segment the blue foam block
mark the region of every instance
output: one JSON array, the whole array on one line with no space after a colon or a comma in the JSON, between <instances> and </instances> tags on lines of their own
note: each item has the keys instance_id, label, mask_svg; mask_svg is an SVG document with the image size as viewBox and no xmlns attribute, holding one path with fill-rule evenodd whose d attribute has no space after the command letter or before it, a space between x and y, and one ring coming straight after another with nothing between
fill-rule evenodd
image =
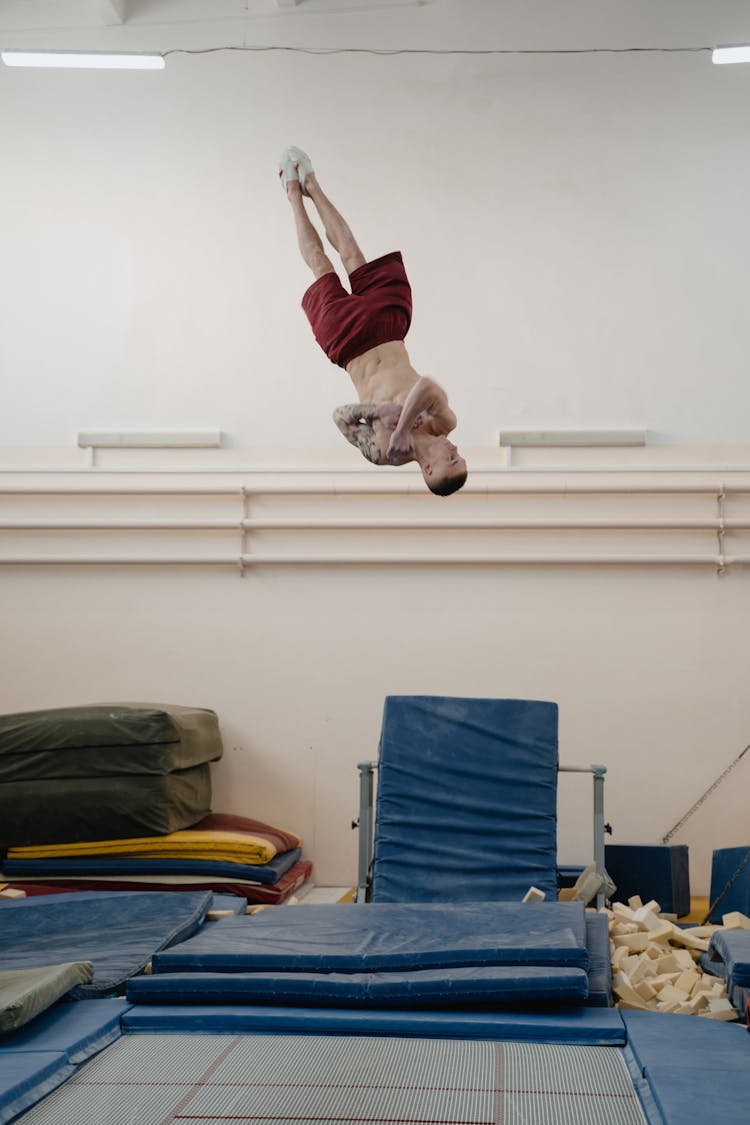
<instances>
[{"instance_id":1,"label":"blue foam block","mask_svg":"<svg viewBox=\"0 0 750 1125\"><path fill-rule=\"evenodd\" d=\"M125 1000L109 999L99 1002L86 1004L65 1002L58 1003L17 1031L0 1036L0 1054L37 1051L65 1053L72 1064L81 1064L121 1035L120 1017L131 1007Z\"/></svg>"},{"instance_id":2,"label":"blue foam block","mask_svg":"<svg viewBox=\"0 0 750 1125\"><path fill-rule=\"evenodd\" d=\"M731 886L709 916L709 922L721 923L722 915L733 911L739 911L745 914L750 914L750 860L742 866L750 850L746 847L735 847L713 850L712 861L710 893L710 903L714 903L722 893L730 880L736 875Z\"/></svg>"},{"instance_id":3,"label":"blue foam block","mask_svg":"<svg viewBox=\"0 0 750 1125\"><path fill-rule=\"evenodd\" d=\"M135 978L128 982L126 996L135 1003L196 1004L242 1003L332 1007L385 1008L471 1008L499 1004L528 1006L543 1003L581 1003L588 995L587 975L583 969L515 966L477 966L469 968L378 973L211 973L159 974Z\"/></svg>"},{"instance_id":4,"label":"blue foam block","mask_svg":"<svg viewBox=\"0 0 750 1125\"><path fill-rule=\"evenodd\" d=\"M371 898L375 902L520 900L532 884L544 891L549 899L556 898L557 704L539 701L421 696L388 696L385 701L380 743Z\"/></svg>"},{"instance_id":5,"label":"blue foam block","mask_svg":"<svg viewBox=\"0 0 750 1125\"><path fill-rule=\"evenodd\" d=\"M58 1086L73 1073L74 1069L64 1052L36 1052L0 1053L0 1125L4 1125Z\"/></svg>"},{"instance_id":6,"label":"blue foam block","mask_svg":"<svg viewBox=\"0 0 750 1125\"><path fill-rule=\"evenodd\" d=\"M425 904L346 904L307 906L298 910L266 911L251 917L226 917L180 945L153 956L153 973L196 971L222 972L271 970L371 972L398 969L443 968L483 964L529 965L588 968L588 955L585 944L585 915L582 903L487 903L441 905Z\"/></svg>"},{"instance_id":7,"label":"blue foam block","mask_svg":"<svg viewBox=\"0 0 750 1125\"><path fill-rule=\"evenodd\" d=\"M605 867L617 887L612 897L614 901L625 902L634 895L639 895L644 902L652 899L657 901L664 912L673 913L680 917L690 913L689 851L687 845L650 845L606 844L605 849Z\"/></svg>"},{"instance_id":8,"label":"blue foam block","mask_svg":"<svg viewBox=\"0 0 750 1125\"><path fill-rule=\"evenodd\" d=\"M294 1034L389 1035L411 1037L473 1039L506 1039L519 1042L559 1043L622 1046L626 1040L625 1028L618 1009L578 1008L535 1013L505 1012L356 1011L336 1009L219 1006L181 1007L135 1005L122 1015L123 1029L129 1032L188 1032Z\"/></svg>"},{"instance_id":9,"label":"blue foam block","mask_svg":"<svg viewBox=\"0 0 750 1125\"><path fill-rule=\"evenodd\" d=\"M84 892L47 895L2 901L0 905L0 961L6 969L19 969L73 961L91 961L94 966L94 978L90 984L76 986L71 993L74 998L83 999L111 994L119 989L127 978L141 971L156 951L195 932L204 918L212 898L211 893L118 892Z\"/></svg>"}]
</instances>

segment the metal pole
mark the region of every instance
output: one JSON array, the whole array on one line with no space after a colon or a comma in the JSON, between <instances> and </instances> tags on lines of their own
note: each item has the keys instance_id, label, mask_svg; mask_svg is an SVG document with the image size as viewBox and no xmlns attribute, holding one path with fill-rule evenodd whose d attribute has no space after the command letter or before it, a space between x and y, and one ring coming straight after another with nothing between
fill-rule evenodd
<instances>
[{"instance_id":1,"label":"metal pole","mask_svg":"<svg viewBox=\"0 0 750 1125\"><path fill-rule=\"evenodd\" d=\"M360 903L366 903L367 897L372 851L373 823L373 776L376 763L371 761L363 761L356 764L360 774L360 802L358 824L359 835L358 846L358 878L355 902Z\"/></svg>"},{"instance_id":2,"label":"metal pole","mask_svg":"<svg viewBox=\"0 0 750 1125\"><path fill-rule=\"evenodd\" d=\"M594 857L597 873L602 877L602 885L597 893L596 900L597 908L601 910L605 905L606 894L605 885L606 880L605 857L604 802L604 777L607 771L606 766L596 764L592 764L591 769L593 774L594 788Z\"/></svg>"}]
</instances>

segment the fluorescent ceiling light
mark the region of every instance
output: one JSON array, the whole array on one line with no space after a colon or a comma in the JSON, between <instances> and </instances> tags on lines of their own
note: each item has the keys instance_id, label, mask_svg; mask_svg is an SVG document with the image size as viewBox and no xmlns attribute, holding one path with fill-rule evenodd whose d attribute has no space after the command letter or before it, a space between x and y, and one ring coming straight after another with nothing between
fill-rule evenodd
<instances>
[{"instance_id":1,"label":"fluorescent ceiling light","mask_svg":"<svg viewBox=\"0 0 750 1125\"><path fill-rule=\"evenodd\" d=\"M165 69L165 60L163 56L132 53L72 52L4 50L0 53L0 57L6 66L25 67L75 68L90 69Z\"/></svg>"},{"instance_id":2,"label":"fluorescent ceiling light","mask_svg":"<svg viewBox=\"0 0 750 1125\"><path fill-rule=\"evenodd\" d=\"M735 46L731 47L715 48L712 53L712 61L717 64L724 64L750 62L750 46Z\"/></svg>"}]
</instances>

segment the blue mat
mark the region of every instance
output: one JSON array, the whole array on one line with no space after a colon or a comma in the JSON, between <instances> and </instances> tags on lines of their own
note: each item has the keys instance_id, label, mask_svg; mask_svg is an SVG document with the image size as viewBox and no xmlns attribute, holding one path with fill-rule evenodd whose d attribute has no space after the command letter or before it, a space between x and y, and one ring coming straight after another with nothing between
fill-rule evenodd
<instances>
[{"instance_id":1,"label":"blue mat","mask_svg":"<svg viewBox=\"0 0 750 1125\"><path fill-rule=\"evenodd\" d=\"M578 1008L532 1013L508 1012L368 1011L362 1014L352 1010L292 1007L214 1006L159 1006L135 1005L122 1015L123 1031L163 1032L272 1033L366 1035L384 1035L449 1039L506 1039L518 1042L565 1043L588 1045L623 1045L626 1040L624 1024L618 1009Z\"/></svg>"},{"instance_id":2,"label":"blue mat","mask_svg":"<svg viewBox=\"0 0 750 1125\"><path fill-rule=\"evenodd\" d=\"M721 923L723 914L735 911L750 915L750 860L743 865L749 850L747 846L718 849L713 851L709 902L713 903L721 895L728 883L734 876L734 882L709 916L709 922Z\"/></svg>"},{"instance_id":3,"label":"blue mat","mask_svg":"<svg viewBox=\"0 0 750 1125\"><path fill-rule=\"evenodd\" d=\"M75 1069L64 1052L46 1051L7 1053L0 1052L0 1125L4 1125L58 1086L74 1073Z\"/></svg>"},{"instance_id":4,"label":"blue mat","mask_svg":"<svg viewBox=\"0 0 750 1125\"><path fill-rule=\"evenodd\" d=\"M203 973L159 974L135 978L127 983L126 996L133 1003L160 1004L236 1004L241 1003L331 1007L378 1008L447 1008L470 1009L492 1005L580 1004L588 995L587 976L583 969L524 966L474 966L438 970L374 973Z\"/></svg>"},{"instance_id":5,"label":"blue mat","mask_svg":"<svg viewBox=\"0 0 750 1125\"><path fill-rule=\"evenodd\" d=\"M78 1065L86 1061L121 1035L121 1018L131 1005L124 1000L109 999L96 1003L58 1003L19 1030L0 1036L0 1056L28 1052L64 1053L71 1064Z\"/></svg>"},{"instance_id":6,"label":"blue mat","mask_svg":"<svg viewBox=\"0 0 750 1125\"><path fill-rule=\"evenodd\" d=\"M666 1122L677 1124L692 1121L710 1121L718 1124L746 1121L750 1113L750 1037L743 1026L663 1013L623 1011L622 1015L627 1031L628 1045L639 1070L648 1083L659 1111Z\"/></svg>"},{"instance_id":7,"label":"blue mat","mask_svg":"<svg viewBox=\"0 0 750 1125\"><path fill-rule=\"evenodd\" d=\"M612 1003L611 989L612 979L609 930L607 915L587 912L585 916L586 928L586 942L589 962L588 971L588 1005L607 1007Z\"/></svg>"},{"instance_id":8,"label":"blue mat","mask_svg":"<svg viewBox=\"0 0 750 1125\"><path fill-rule=\"evenodd\" d=\"M733 984L746 987L750 987L750 930L737 929L717 931L711 936L708 952L704 954L705 964L720 962L726 969L726 973L721 972L716 974L724 976Z\"/></svg>"},{"instance_id":9,"label":"blue mat","mask_svg":"<svg viewBox=\"0 0 750 1125\"><path fill-rule=\"evenodd\" d=\"M532 884L546 892L548 899L556 898L557 704L545 702L422 696L388 696L385 701L380 743L371 898L373 902L460 901L519 901Z\"/></svg>"},{"instance_id":10,"label":"blue mat","mask_svg":"<svg viewBox=\"0 0 750 1125\"><path fill-rule=\"evenodd\" d=\"M367 972L480 965L525 965L588 968L585 915L582 903L487 903L439 905L427 904L340 904L265 911L255 916L228 917L204 929L192 939L153 957L153 972L241 972L270 970Z\"/></svg>"},{"instance_id":11,"label":"blue mat","mask_svg":"<svg viewBox=\"0 0 750 1125\"><path fill-rule=\"evenodd\" d=\"M605 849L605 868L616 886L612 900L626 903L631 896L639 895L644 902L653 899L659 903L663 911L674 913L681 917L690 913L689 850L687 845L648 845L606 844Z\"/></svg>"},{"instance_id":12,"label":"blue mat","mask_svg":"<svg viewBox=\"0 0 750 1125\"><path fill-rule=\"evenodd\" d=\"M78 999L109 995L119 990L127 978L141 971L157 951L194 933L203 920L212 900L211 893L184 893L80 892L0 901L0 961L6 969L21 969L72 961L91 961L94 966L93 982L75 987L71 995Z\"/></svg>"},{"instance_id":13,"label":"blue mat","mask_svg":"<svg viewBox=\"0 0 750 1125\"><path fill-rule=\"evenodd\" d=\"M750 996L750 930L740 930L716 931L711 938L708 951L700 956L700 966L704 971L725 980L728 998L740 1014L744 1016Z\"/></svg>"},{"instance_id":14,"label":"blue mat","mask_svg":"<svg viewBox=\"0 0 750 1125\"><path fill-rule=\"evenodd\" d=\"M77 878L120 875L160 875L167 874L194 875L196 880L224 877L270 885L275 884L301 857L301 847L277 854L268 864L255 865L210 861L195 861L183 859L130 859L101 857L79 858L23 859L5 859L2 873L10 879L21 880L27 876L58 878L66 876Z\"/></svg>"}]
</instances>

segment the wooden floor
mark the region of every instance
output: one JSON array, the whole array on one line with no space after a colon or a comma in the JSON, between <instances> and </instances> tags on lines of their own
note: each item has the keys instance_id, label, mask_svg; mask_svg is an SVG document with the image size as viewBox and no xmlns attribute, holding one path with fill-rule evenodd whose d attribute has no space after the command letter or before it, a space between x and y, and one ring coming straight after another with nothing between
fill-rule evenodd
<instances>
[{"instance_id":1,"label":"wooden floor","mask_svg":"<svg viewBox=\"0 0 750 1125\"><path fill-rule=\"evenodd\" d=\"M679 923L691 922L702 923L709 909L709 897L691 897L691 910L688 915L679 918Z\"/></svg>"}]
</instances>

